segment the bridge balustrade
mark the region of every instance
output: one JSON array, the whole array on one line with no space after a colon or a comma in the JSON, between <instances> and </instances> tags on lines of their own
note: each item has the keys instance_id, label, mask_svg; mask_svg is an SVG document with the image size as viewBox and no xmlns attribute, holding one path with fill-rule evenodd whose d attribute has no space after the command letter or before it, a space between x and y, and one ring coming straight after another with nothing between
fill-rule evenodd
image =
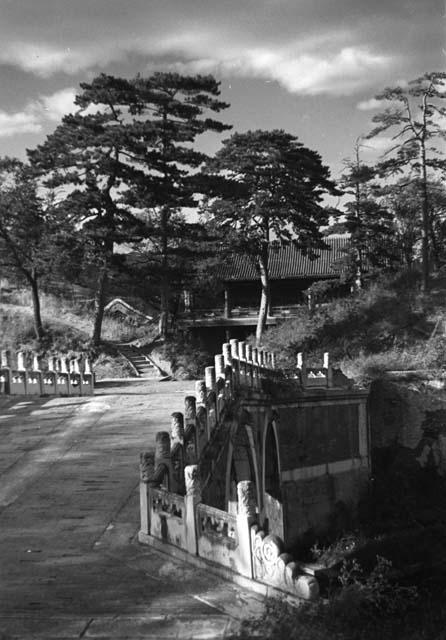
<instances>
[{"instance_id":1,"label":"bridge balustrade","mask_svg":"<svg viewBox=\"0 0 446 640\"><path fill-rule=\"evenodd\" d=\"M51 356L45 360L40 360L36 353L26 354L22 351L18 351L14 358L9 350L0 350L0 395L21 395L30 396L65 395L69 396L92 395L94 391L94 375L92 371L89 358L85 356L68 359L64 356L57 357Z\"/></svg>"}]
</instances>

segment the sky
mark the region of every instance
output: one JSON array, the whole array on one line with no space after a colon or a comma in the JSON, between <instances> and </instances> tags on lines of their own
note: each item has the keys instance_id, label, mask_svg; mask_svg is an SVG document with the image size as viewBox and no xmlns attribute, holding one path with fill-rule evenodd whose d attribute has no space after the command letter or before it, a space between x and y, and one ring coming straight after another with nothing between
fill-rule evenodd
<instances>
[{"instance_id":1,"label":"sky","mask_svg":"<svg viewBox=\"0 0 446 640\"><path fill-rule=\"evenodd\" d=\"M351 157L356 139L371 130L371 119L377 111L374 96L386 87L405 83L429 71L446 70L445 3L439 0L0 0L0 154L25 158L26 148L34 148L55 128L63 115L73 110L73 100L81 82L90 80L102 72L131 78L137 74L148 75L155 71L177 71L184 74L211 73L221 82L221 97L232 105L220 117L237 131L281 128L297 136L307 146L319 152L335 178L342 169L344 159ZM387 142L374 139L363 148L364 160L372 161ZM222 137L208 133L201 147L211 153L219 148Z\"/></svg>"}]
</instances>

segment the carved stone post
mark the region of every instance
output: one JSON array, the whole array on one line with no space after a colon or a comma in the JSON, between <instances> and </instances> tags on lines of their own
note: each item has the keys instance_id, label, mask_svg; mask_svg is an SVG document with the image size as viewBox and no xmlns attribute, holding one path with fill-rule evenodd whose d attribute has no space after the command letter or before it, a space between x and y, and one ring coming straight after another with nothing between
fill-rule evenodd
<instances>
[{"instance_id":1,"label":"carved stone post","mask_svg":"<svg viewBox=\"0 0 446 640\"><path fill-rule=\"evenodd\" d=\"M7 350L2 350L0 353L0 368L11 368L11 356L9 351Z\"/></svg>"},{"instance_id":2,"label":"carved stone post","mask_svg":"<svg viewBox=\"0 0 446 640\"><path fill-rule=\"evenodd\" d=\"M208 437L208 420L206 403L207 401L207 390L205 381L200 380L195 382L195 390L197 413L197 422L198 434L201 442L202 437L205 436L206 442Z\"/></svg>"},{"instance_id":3,"label":"carved stone post","mask_svg":"<svg viewBox=\"0 0 446 640\"><path fill-rule=\"evenodd\" d=\"M224 343L222 346L222 350L224 361L225 366L230 366L232 365L232 361L231 344L229 343Z\"/></svg>"},{"instance_id":4,"label":"carved stone post","mask_svg":"<svg viewBox=\"0 0 446 640\"><path fill-rule=\"evenodd\" d=\"M186 396L185 399L184 411L185 433L187 433L191 430L193 430L193 442L194 454L193 456L195 460L199 457L200 453L199 448L199 442L197 425L196 416L196 400L195 396ZM187 447L189 448L192 445L188 439ZM188 454L188 458L190 457Z\"/></svg>"},{"instance_id":5,"label":"carved stone post","mask_svg":"<svg viewBox=\"0 0 446 640\"><path fill-rule=\"evenodd\" d=\"M198 555L198 540L196 524L196 518L195 514L197 505L201 502L201 486L198 465L190 465L185 468L184 474L186 493L184 502L185 506L186 545L187 552L194 555Z\"/></svg>"},{"instance_id":6,"label":"carved stone post","mask_svg":"<svg viewBox=\"0 0 446 640\"><path fill-rule=\"evenodd\" d=\"M250 578L254 578L253 569L253 562L251 546L251 527L254 523L256 519L256 506L255 487L253 481L242 481L237 484L238 504L237 524L238 540L239 540L237 569L241 574Z\"/></svg>"},{"instance_id":7,"label":"carved stone post","mask_svg":"<svg viewBox=\"0 0 446 640\"><path fill-rule=\"evenodd\" d=\"M217 381L220 378L224 379L224 369L225 365L224 356L219 354L220 355L215 355L214 359L215 365L215 375Z\"/></svg>"},{"instance_id":8,"label":"carved stone post","mask_svg":"<svg viewBox=\"0 0 446 640\"><path fill-rule=\"evenodd\" d=\"M208 391L213 391L215 390L216 378L215 368L211 366L209 366L205 368L205 381L206 387Z\"/></svg>"},{"instance_id":9,"label":"carved stone post","mask_svg":"<svg viewBox=\"0 0 446 640\"><path fill-rule=\"evenodd\" d=\"M150 535L150 486L153 485L153 478L155 471L155 457L153 452L142 452L140 455L140 510L141 532L147 535Z\"/></svg>"},{"instance_id":10,"label":"carved stone post","mask_svg":"<svg viewBox=\"0 0 446 640\"><path fill-rule=\"evenodd\" d=\"M303 387L307 386L307 370L306 359L305 354L301 352L297 354L297 367L300 371L301 375L301 382Z\"/></svg>"},{"instance_id":11,"label":"carved stone post","mask_svg":"<svg viewBox=\"0 0 446 640\"><path fill-rule=\"evenodd\" d=\"M276 368L276 356L274 352L271 352L271 368L274 369Z\"/></svg>"},{"instance_id":12,"label":"carved stone post","mask_svg":"<svg viewBox=\"0 0 446 640\"><path fill-rule=\"evenodd\" d=\"M195 384L195 386L196 404L206 406L207 390L205 381L201 380L197 380Z\"/></svg>"},{"instance_id":13,"label":"carved stone post","mask_svg":"<svg viewBox=\"0 0 446 640\"><path fill-rule=\"evenodd\" d=\"M243 340L238 343L238 354L240 374L240 383L246 384L246 376L247 372L246 363L246 344Z\"/></svg>"},{"instance_id":14,"label":"carved stone post","mask_svg":"<svg viewBox=\"0 0 446 640\"><path fill-rule=\"evenodd\" d=\"M172 472L171 467L171 442L169 433L165 431L157 432L155 440L155 469L157 469L159 465L165 465L167 469L167 489L170 489L171 477Z\"/></svg>"},{"instance_id":15,"label":"carved stone post","mask_svg":"<svg viewBox=\"0 0 446 640\"><path fill-rule=\"evenodd\" d=\"M230 339L231 351L232 362L233 384L233 388L238 386L240 382L240 363L238 357L238 339Z\"/></svg>"},{"instance_id":16,"label":"carved stone post","mask_svg":"<svg viewBox=\"0 0 446 640\"><path fill-rule=\"evenodd\" d=\"M36 371L40 371L40 367L38 355L35 352L33 355L33 359L32 370L38 372Z\"/></svg>"},{"instance_id":17,"label":"carved stone post","mask_svg":"<svg viewBox=\"0 0 446 640\"><path fill-rule=\"evenodd\" d=\"M172 481L172 490L175 492L182 492L184 481L183 477L184 473L184 425L183 414L180 412L175 412L171 414L171 449Z\"/></svg>"},{"instance_id":18,"label":"carved stone post","mask_svg":"<svg viewBox=\"0 0 446 640\"><path fill-rule=\"evenodd\" d=\"M67 361L65 357L62 357L60 360L61 370L60 368L61 373L66 374L70 373L69 372L69 370L67 366Z\"/></svg>"},{"instance_id":19,"label":"carved stone post","mask_svg":"<svg viewBox=\"0 0 446 640\"><path fill-rule=\"evenodd\" d=\"M25 364L25 357L23 352L22 351L18 351L20 352L17 352L17 370L19 371L23 371L26 369Z\"/></svg>"},{"instance_id":20,"label":"carved stone post","mask_svg":"<svg viewBox=\"0 0 446 640\"><path fill-rule=\"evenodd\" d=\"M180 412L175 412L171 414L171 440L172 444L178 443L184 446L184 425L183 414Z\"/></svg>"}]
</instances>

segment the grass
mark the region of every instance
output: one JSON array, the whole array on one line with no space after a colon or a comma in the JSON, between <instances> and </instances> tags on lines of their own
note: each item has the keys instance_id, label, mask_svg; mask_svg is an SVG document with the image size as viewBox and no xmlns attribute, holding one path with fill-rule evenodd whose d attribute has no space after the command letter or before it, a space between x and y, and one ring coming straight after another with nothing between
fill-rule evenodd
<instances>
[{"instance_id":1,"label":"grass","mask_svg":"<svg viewBox=\"0 0 446 640\"><path fill-rule=\"evenodd\" d=\"M384 277L372 283L363 291L330 302L311 311L306 308L300 309L298 317L284 321L279 326L268 329L263 341L265 347L279 354L279 365L288 368L295 368L296 352L306 351L310 364L321 364L324 351L329 352L333 364L341 367L346 374L364 382L383 376L387 370L428 369L441 369L443 365L446 339L442 334L446 321L446 309L444 305L446 282L444 278L438 277L434 282L434 290L427 296L422 296L418 290L416 277L411 274L400 274ZM436 336L431 337L435 326L437 330Z\"/></svg>"}]
</instances>

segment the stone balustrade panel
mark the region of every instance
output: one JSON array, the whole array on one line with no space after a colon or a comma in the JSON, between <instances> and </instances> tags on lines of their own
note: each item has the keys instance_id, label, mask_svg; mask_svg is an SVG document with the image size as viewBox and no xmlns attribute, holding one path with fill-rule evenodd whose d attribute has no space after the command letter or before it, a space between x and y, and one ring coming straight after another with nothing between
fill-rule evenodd
<instances>
[{"instance_id":1,"label":"stone balustrade panel","mask_svg":"<svg viewBox=\"0 0 446 640\"><path fill-rule=\"evenodd\" d=\"M154 537L168 544L173 545L182 549L186 549L185 505L183 496L165 490L149 487L148 490L149 494L150 526L150 534Z\"/></svg>"},{"instance_id":2,"label":"stone balustrade panel","mask_svg":"<svg viewBox=\"0 0 446 640\"><path fill-rule=\"evenodd\" d=\"M237 541L237 522L235 516L225 511L200 503L197 507L197 517L198 531L199 535L211 535L229 541L236 547Z\"/></svg>"}]
</instances>

